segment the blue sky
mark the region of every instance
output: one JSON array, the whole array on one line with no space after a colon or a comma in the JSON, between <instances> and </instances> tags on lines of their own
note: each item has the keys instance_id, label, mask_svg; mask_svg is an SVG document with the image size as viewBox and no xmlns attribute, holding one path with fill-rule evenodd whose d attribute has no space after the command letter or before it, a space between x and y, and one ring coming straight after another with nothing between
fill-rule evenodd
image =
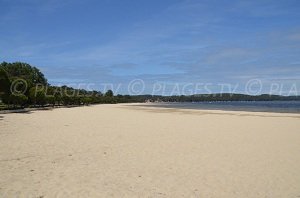
<instances>
[{"instance_id":1,"label":"blue sky","mask_svg":"<svg viewBox=\"0 0 300 198\"><path fill-rule=\"evenodd\" d=\"M249 80L257 79L263 84L262 93L269 93L271 88L273 93L289 94L291 90L296 94L300 94L300 0L253 0L249 1L231 0L146 0L85 0L0 0L0 60L9 62L22 61L38 67L46 76L51 84L59 85L64 84L93 83L92 89L102 90L104 84L112 83L113 89L119 93L129 93L128 86L133 79L143 79L145 87L140 93L153 93L153 87L160 83L166 85L166 93L155 93L169 95L176 85L183 86L188 84L196 93L206 93L204 89L194 89L196 85L203 83L209 84L211 92L221 92L221 84L232 85L232 92L244 92Z\"/></svg>"}]
</instances>

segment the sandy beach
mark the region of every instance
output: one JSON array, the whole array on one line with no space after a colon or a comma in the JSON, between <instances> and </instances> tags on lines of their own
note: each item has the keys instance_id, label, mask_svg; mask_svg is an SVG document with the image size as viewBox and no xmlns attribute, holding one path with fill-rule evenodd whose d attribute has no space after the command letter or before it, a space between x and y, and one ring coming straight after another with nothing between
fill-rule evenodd
<instances>
[{"instance_id":1,"label":"sandy beach","mask_svg":"<svg viewBox=\"0 0 300 198\"><path fill-rule=\"evenodd\" d=\"M296 198L300 196L300 114L218 111L165 109L124 104L115 105L97 105L93 106L36 111L25 113L0 114L0 197L8 198L15 197L142 197L196 197L277 198Z\"/></svg>"}]
</instances>

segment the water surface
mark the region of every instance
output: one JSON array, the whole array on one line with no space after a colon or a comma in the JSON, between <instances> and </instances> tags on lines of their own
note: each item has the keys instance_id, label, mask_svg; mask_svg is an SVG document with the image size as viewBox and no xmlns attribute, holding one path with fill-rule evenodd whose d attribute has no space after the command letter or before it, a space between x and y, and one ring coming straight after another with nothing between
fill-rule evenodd
<instances>
[{"instance_id":1,"label":"water surface","mask_svg":"<svg viewBox=\"0 0 300 198\"><path fill-rule=\"evenodd\" d=\"M176 103L178 102L170 103L156 103L150 104L150 106L157 107L169 108L190 109L218 110L239 111L263 112L268 112L291 113L300 113L300 101L219 101L215 102L188 102Z\"/></svg>"}]
</instances>

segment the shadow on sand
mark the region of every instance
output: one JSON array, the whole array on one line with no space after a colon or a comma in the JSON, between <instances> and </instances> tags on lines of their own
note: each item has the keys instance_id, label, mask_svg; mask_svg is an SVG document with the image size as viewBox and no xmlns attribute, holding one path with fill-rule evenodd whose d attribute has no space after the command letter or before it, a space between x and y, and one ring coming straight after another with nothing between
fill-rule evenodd
<instances>
[{"instance_id":1,"label":"shadow on sand","mask_svg":"<svg viewBox=\"0 0 300 198\"><path fill-rule=\"evenodd\" d=\"M14 111L10 112L10 113L14 113L29 114L34 113L34 111L51 111L55 108L51 107L39 107L37 108L31 108L21 109Z\"/></svg>"},{"instance_id":2,"label":"shadow on sand","mask_svg":"<svg viewBox=\"0 0 300 198\"><path fill-rule=\"evenodd\" d=\"M35 111L51 111L55 109L64 108L70 108L83 107L83 105L68 105L64 106L56 106L52 107L54 106L38 107L27 108L19 109L14 109L2 110L0 111L0 115L3 114L17 113L28 114L33 113ZM87 106L91 106L93 105L89 105Z\"/></svg>"}]
</instances>

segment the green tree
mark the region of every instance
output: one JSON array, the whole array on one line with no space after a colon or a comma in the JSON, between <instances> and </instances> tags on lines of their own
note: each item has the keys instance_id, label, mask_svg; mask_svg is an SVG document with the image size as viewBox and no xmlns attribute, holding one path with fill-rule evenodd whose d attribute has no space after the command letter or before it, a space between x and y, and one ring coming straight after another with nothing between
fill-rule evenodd
<instances>
[{"instance_id":1,"label":"green tree","mask_svg":"<svg viewBox=\"0 0 300 198\"><path fill-rule=\"evenodd\" d=\"M29 91L29 98L34 105L45 105L47 101L46 98L46 93L43 89L39 89L36 87L32 87Z\"/></svg>"},{"instance_id":2,"label":"green tree","mask_svg":"<svg viewBox=\"0 0 300 198\"><path fill-rule=\"evenodd\" d=\"M1 98L4 102L7 101L10 93L10 81L6 72L6 71L0 68L0 100Z\"/></svg>"},{"instance_id":3,"label":"green tree","mask_svg":"<svg viewBox=\"0 0 300 198\"><path fill-rule=\"evenodd\" d=\"M46 101L47 103L53 105L51 106L55 106L56 102L56 99L54 95L47 95L46 97Z\"/></svg>"},{"instance_id":4,"label":"green tree","mask_svg":"<svg viewBox=\"0 0 300 198\"><path fill-rule=\"evenodd\" d=\"M113 97L113 95L114 95L112 90L108 90L105 94L105 97Z\"/></svg>"},{"instance_id":5,"label":"green tree","mask_svg":"<svg viewBox=\"0 0 300 198\"><path fill-rule=\"evenodd\" d=\"M26 63L19 62L9 63L3 62L0 64L0 68L6 71L8 76L11 80L17 78L21 78L27 81L29 87L31 87L37 84L47 85L47 79L45 78L43 73L38 69Z\"/></svg>"},{"instance_id":6,"label":"green tree","mask_svg":"<svg viewBox=\"0 0 300 198\"><path fill-rule=\"evenodd\" d=\"M70 96L69 96L65 94L61 97L61 100L64 106L65 105L70 105L72 101Z\"/></svg>"},{"instance_id":7,"label":"green tree","mask_svg":"<svg viewBox=\"0 0 300 198\"><path fill-rule=\"evenodd\" d=\"M81 101L84 105L88 105L91 104L93 100L92 99L92 98L87 96L82 98L81 97Z\"/></svg>"},{"instance_id":8,"label":"green tree","mask_svg":"<svg viewBox=\"0 0 300 198\"><path fill-rule=\"evenodd\" d=\"M20 80L25 83L16 84L19 86L17 86L18 90L22 90L22 93L26 94L24 95L28 97L29 97L29 89L39 84L46 86L48 85L47 80L39 69L28 64L27 63L17 62L12 63L2 62L0 65L0 70L4 70L7 74L7 76L12 83L17 82L15 81Z\"/></svg>"},{"instance_id":9,"label":"green tree","mask_svg":"<svg viewBox=\"0 0 300 198\"><path fill-rule=\"evenodd\" d=\"M28 99L28 97L23 94L14 94L14 93L10 95L9 98L10 103L14 105L14 107L19 106L17 105L21 106L24 106L26 103Z\"/></svg>"}]
</instances>

